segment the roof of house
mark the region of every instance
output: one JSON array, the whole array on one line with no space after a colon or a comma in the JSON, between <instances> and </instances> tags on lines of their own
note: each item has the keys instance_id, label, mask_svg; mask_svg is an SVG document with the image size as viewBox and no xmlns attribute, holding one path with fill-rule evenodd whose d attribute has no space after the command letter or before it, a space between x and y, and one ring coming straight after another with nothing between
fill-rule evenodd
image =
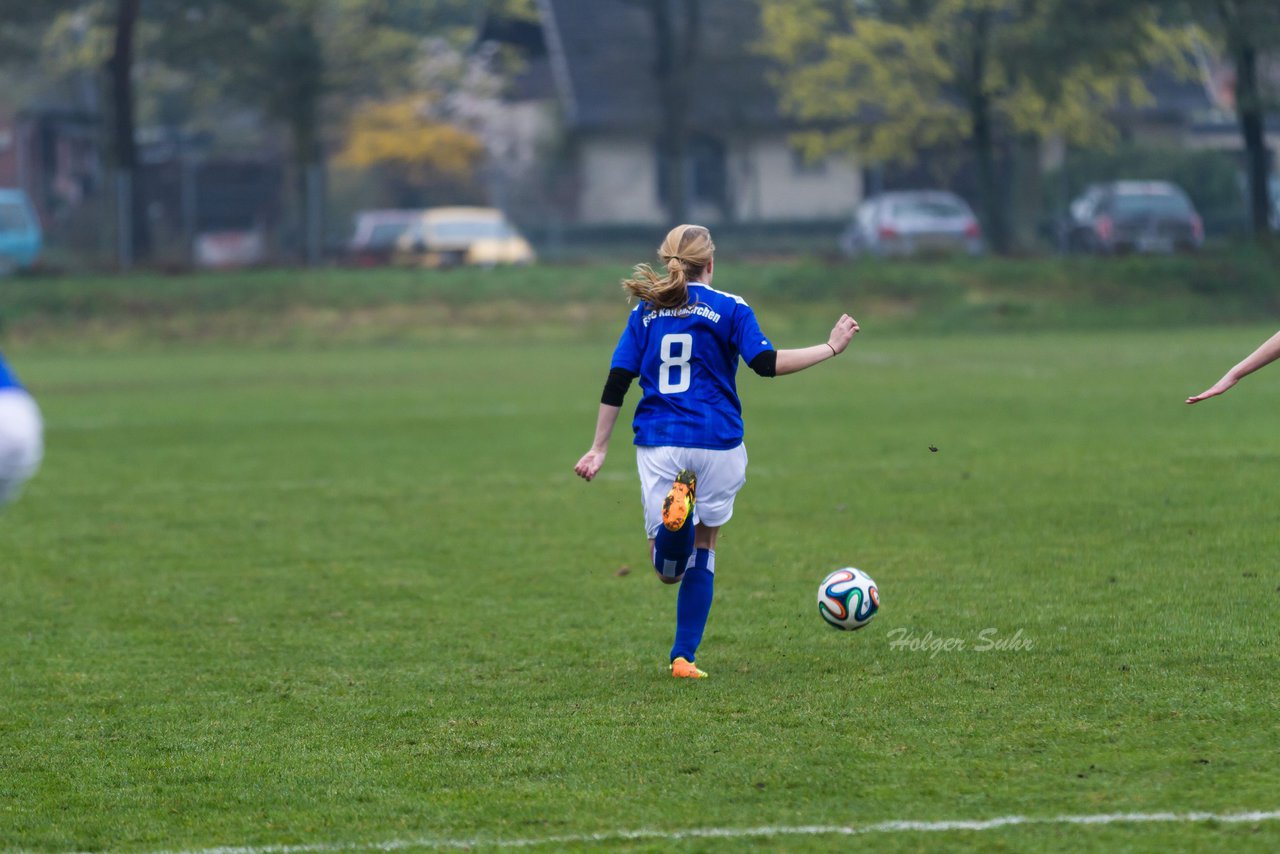
<instances>
[{"instance_id":1,"label":"roof of house","mask_svg":"<svg viewBox=\"0 0 1280 854\"><path fill-rule=\"evenodd\" d=\"M551 75L569 129L576 131L634 131L659 132L663 114L656 71L657 41L649 0L537 0ZM701 16L690 96L689 126L692 131L734 128L794 128L798 122L781 111L770 77L775 64L755 47L761 34L757 6L742 0L696 0ZM1223 113L1223 83L1202 69L1200 74L1184 78L1158 69L1144 76L1152 100L1145 103L1122 103L1112 113L1121 120L1194 124ZM674 6L683 10L694 0L682 0ZM1272 71L1280 78L1279 62Z\"/></svg>"},{"instance_id":2,"label":"roof of house","mask_svg":"<svg viewBox=\"0 0 1280 854\"><path fill-rule=\"evenodd\" d=\"M656 73L657 37L648 5L634 0L538 0L556 84L569 126L576 130L625 130L645 128L658 132L663 114ZM701 0L696 55L691 68L689 123L692 129L707 128L777 126L785 121L778 109L776 95L768 80L769 60L754 49L760 31L754 5L737 0Z\"/></svg>"},{"instance_id":3,"label":"roof of house","mask_svg":"<svg viewBox=\"0 0 1280 854\"><path fill-rule=\"evenodd\" d=\"M1156 120L1163 118L1175 118L1185 121L1212 113L1219 106L1208 82L1199 75L1183 77L1166 70L1157 70L1144 75L1144 84L1151 97L1149 102L1136 105L1125 103L1116 112L1122 115L1136 116Z\"/></svg>"}]
</instances>

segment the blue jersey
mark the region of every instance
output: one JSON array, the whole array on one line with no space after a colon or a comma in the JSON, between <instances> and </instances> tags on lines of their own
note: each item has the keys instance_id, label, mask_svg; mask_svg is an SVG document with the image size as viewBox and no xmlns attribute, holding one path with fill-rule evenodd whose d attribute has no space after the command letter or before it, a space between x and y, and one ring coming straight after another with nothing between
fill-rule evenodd
<instances>
[{"instance_id":1,"label":"blue jersey","mask_svg":"<svg viewBox=\"0 0 1280 854\"><path fill-rule=\"evenodd\" d=\"M643 395L633 419L636 446L672 446L723 450L737 447L743 440L741 405L735 385L739 356L748 362L773 347L762 332L751 307L739 297L713 289L701 283L689 283L689 305L683 308L656 310L644 303L633 309L613 355L611 366L638 374Z\"/></svg>"},{"instance_id":2,"label":"blue jersey","mask_svg":"<svg viewBox=\"0 0 1280 854\"><path fill-rule=\"evenodd\" d=\"M22 387L6 363L1 353L0 355L0 390L11 389L16 388L21 389Z\"/></svg>"}]
</instances>

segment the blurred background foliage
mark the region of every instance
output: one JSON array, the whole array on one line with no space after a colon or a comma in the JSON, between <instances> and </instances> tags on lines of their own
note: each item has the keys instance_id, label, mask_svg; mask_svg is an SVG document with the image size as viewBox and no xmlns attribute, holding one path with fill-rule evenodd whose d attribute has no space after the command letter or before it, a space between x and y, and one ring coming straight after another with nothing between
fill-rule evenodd
<instances>
[{"instance_id":1,"label":"blurred background foliage","mask_svg":"<svg viewBox=\"0 0 1280 854\"><path fill-rule=\"evenodd\" d=\"M813 164L830 155L856 160L868 190L930 180L957 189L977 207L988 244L998 253L1052 250L1070 196L1101 179L1156 177L1180 184L1201 208L1210 234L1268 237L1278 218L1269 190L1276 169L1267 134L1280 133L1280 4L1267 0L1047 0L740 0L727 11L711 0L605 0L587 4L546 0L0 0L0 119L14 127L52 116L85 139L78 188L57 188L42 205L54 258L90 266L185 263L197 224L179 219L192 188L222 179L186 175L217 162L249 163L270 201L254 208L277 260L322 263L340 247L358 209L467 203L501 206L551 254L652 230L661 222L594 222L573 212L582 188L582 107L563 93L583 83L559 65L548 20L575 11L626 20L634 32L603 31L590 51L622 57L629 80L618 80L616 100L628 110L639 80L656 95L656 113L635 104L635 120L656 138L661 203L668 220L683 220L697 212L699 185L729 179L698 177L708 133L716 130L695 90L740 31L720 32L733 17L752 22L738 51L766 69L775 102L775 119L799 157ZM1154 137L1134 130L1133 117L1160 113L1171 90L1201 88L1227 138L1202 143ZM562 96L543 107L542 125L532 133L518 111L537 84ZM726 213L722 228L780 234L779 247L800 222L750 222ZM807 224L828 245L839 223L831 216ZM732 178L735 141L715 142L728 152L719 168Z\"/></svg>"}]
</instances>

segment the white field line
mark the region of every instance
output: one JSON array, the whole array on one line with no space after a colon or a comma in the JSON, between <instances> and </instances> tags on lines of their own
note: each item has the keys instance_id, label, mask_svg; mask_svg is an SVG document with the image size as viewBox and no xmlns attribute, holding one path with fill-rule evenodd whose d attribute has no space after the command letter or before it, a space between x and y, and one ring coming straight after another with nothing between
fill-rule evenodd
<instances>
[{"instance_id":1,"label":"white field line","mask_svg":"<svg viewBox=\"0 0 1280 854\"><path fill-rule=\"evenodd\" d=\"M624 830L595 833L506 839L476 837L464 839L434 838L429 837L373 842L321 843L282 845L219 847L157 854L327 854L346 851L396 851L408 849L442 849L509 848L654 840L725 839L796 836L849 836L886 833L944 833L958 831L978 832L1022 825L1096 825L1156 823L1189 823L1214 822L1230 824L1280 821L1280 810L1222 814L1203 812L1118 813L1085 815L1062 815L1050 817L1008 816L982 820L890 821L861 825L768 826L749 828L699 828L684 830Z\"/></svg>"}]
</instances>

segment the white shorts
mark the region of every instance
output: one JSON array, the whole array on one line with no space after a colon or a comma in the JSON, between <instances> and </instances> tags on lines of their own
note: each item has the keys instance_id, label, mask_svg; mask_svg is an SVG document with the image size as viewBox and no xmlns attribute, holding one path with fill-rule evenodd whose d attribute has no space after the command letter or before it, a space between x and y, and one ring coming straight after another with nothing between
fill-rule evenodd
<instances>
[{"instance_id":1,"label":"white shorts","mask_svg":"<svg viewBox=\"0 0 1280 854\"><path fill-rule=\"evenodd\" d=\"M40 412L30 395L19 389L0 389L0 506L15 500L21 488L35 473L41 461L43 452L43 428Z\"/></svg>"},{"instance_id":2,"label":"white shorts","mask_svg":"<svg viewBox=\"0 0 1280 854\"><path fill-rule=\"evenodd\" d=\"M651 540L661 526L662 505L680 469L689 469L697 475L694 522L716 528L728 522L733 513L734 499L745 483L748 458L744 443L730 450L716 450L660 446L637 446L637 463L640 479L646 531Z\"/></svg>"}]
</instances>

